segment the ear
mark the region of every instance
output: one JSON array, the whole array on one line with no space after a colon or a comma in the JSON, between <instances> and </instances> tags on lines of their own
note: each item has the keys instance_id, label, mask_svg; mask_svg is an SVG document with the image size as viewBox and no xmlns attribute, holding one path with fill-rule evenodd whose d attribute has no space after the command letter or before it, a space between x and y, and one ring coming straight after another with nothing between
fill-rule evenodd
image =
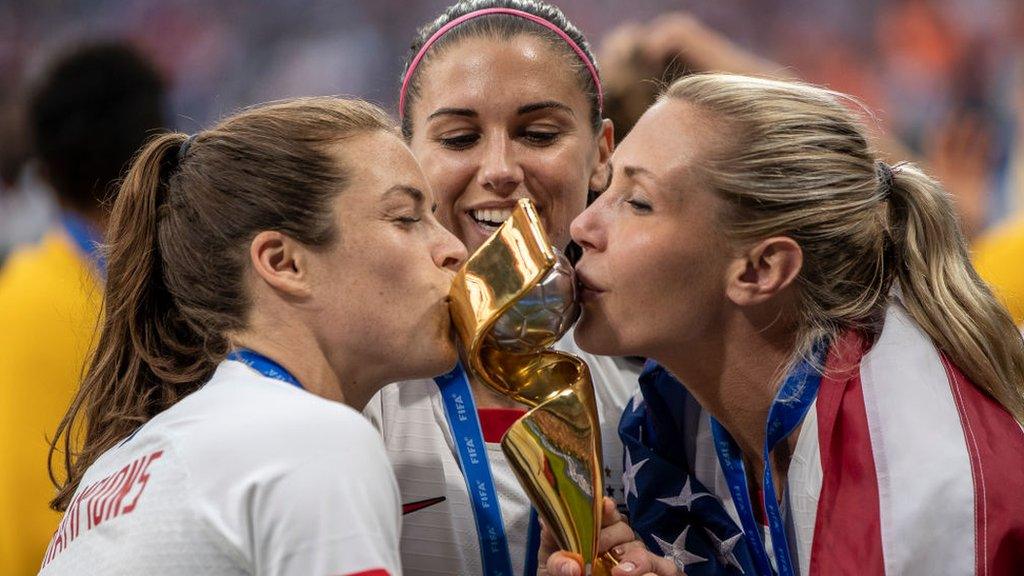
<instances>
[{"instance_id":1,"label":"ear","mask_svg":"<svg viewBox=\"0 0 1024 576\"><path fill-rule=\"evenodd\" d=\"M787 237L773 237L761 241L750 248L730 265L727 278L727 295L737 306L750 306L760 304L770 300L786 290L794 282L802 267L802 250L797 242Z\"/></svg>"},{"instance_id":2,"label":"ear","mask_svg":"<svg viewBox=\"0 0 1024 576\"><path fill-rule=\"evenodd\" d=\"M309 282L307 251L294 239L275 231L262 231L254 237L250 245L250 259L257 276L275 290L292 297L307 297L311 294Z\"/></svg>"},{"instance_id":3,"label":"ear","mask_svg":"<svg viewBox=\"0 0 1024 576\"><path fill-rule=\"evenodd\" d=\"M596 136L598 148L598 158L590 177L589 186L589 190L595 191L599 193L603 192L608 186L610 182L611 170L610 158L614 149L614 127L612 121L608 119L603 119L599 132Z\"/></svg>"}]
</instances>

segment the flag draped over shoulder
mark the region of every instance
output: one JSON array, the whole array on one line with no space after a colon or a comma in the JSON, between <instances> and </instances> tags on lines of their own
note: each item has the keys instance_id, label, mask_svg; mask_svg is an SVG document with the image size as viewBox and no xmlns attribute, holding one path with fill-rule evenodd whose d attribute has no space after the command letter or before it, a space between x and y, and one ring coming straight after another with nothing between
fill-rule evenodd
<instances>
[{"instance_id":1,"label":"flag draped over shoulder","mask_svg":"<svg viewBox=\"0 0 1024 576\"><path fill-rule=\"evenodd\" d=\"M690 423L700 416L699 409L694 411L695 402L686 390L662 367L650 361L640 378L640 392L627 407L620 422L620 436L624 445L623 481L631 526L642 538L649 549L671 559L689 575L699 576L723 574L756 574L742 531L719 500L699 481L688 463L687 443L693 440Z\"/></svg>"},{"instance_id":2,"label":"flag draped over shoulder","mask_svg":"<svg viewBox=\"0 0 1024 576\"><path fill-rule=\"evenodd\" d=\"M975 386L937 349L898 302L888 309L883 331L874 343L852 332L833 343L815 404L799 437L808 470L797 496L811 502L811 514L794 513L800 506L786 507L792 546L803 537L808 546L800 555L799 572L806 575L861 574L970 574L993 576L1024 574L1024 430L998 403ZM652 551L671 558L689 575L734 574L756 575L749 540L741 531L727 491L705 470L698 474L695 454L714 455L709 436L701 433L702 411L683 386L659 365L649 364L641 377L640 392L625 410L619 427L625 450L624 475L631 524Z\"/></svg>"}]
</instances>

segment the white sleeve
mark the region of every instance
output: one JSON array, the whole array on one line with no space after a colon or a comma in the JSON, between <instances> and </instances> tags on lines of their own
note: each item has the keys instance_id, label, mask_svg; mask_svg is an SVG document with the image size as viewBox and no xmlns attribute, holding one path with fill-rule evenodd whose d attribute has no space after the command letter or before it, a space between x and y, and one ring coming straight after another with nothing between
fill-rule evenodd
<instances>
[{"instance_id":1,"label":"white sleeve","mask_svg":"<svg viewBox=\"0 0 1024 576\"><path fill-rule=\"evenodd\" d=\"M355 429L346 426L345 435L331 439L323 448L315 450L295 466L269 481L254 499L251 510L254 550L253 564L257 574L272 576L341 576L358 574L362 576L397 576L401 574L399 554L400 504L397 486L380 438L365 421Z\"/></svg>"}]
</instances>

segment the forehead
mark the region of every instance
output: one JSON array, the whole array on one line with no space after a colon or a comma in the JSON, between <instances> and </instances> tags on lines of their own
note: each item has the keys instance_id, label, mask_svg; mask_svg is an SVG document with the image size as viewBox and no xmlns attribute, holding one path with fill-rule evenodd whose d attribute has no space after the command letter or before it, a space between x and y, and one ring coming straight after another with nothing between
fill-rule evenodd
<instances>
[{"instance_id":1,"label":"forehead","mask_svg":"<svg viewBox=\"0 0 1024 576\"><path fill-rule=\"evenodd\" d=\"M391 187L396 185L407 186L420 189L429 196L429 189L419 165L404 142L396 135L381 131L376 131L349 138L339 145L339 153L350 175L349 191L379 196Z\"/></svg>"},{"instance_id":2,"label":"forehead","mask_svg":"<svg viewBox=\"0 0 1024 576\"><path fill-rule=\"evenodd\" d=\"M483 114L490 110L500 110L516 108L527 102L558 100L576 109L578 117L585 118L589 103L579 83L577 70L572 59L577 57L555 48L546 40L524 32L509 39L480 36L466 38L444 47L429 59L418 73L420 98L414 103L414 110L427 112L440 107L471 108Z\"/></svg>"},{"instance_id":3,"label":"forehead","mask_svg":"<svg viewBox=\"0 0 1024 576\"><path fill-rule=\"evenodd\" d=\"M668 99L655 104L645 113L615 151L613 159L615 167L631 165L645 168L660 177L673 178L693 170L713 151L719 149L724 141L723 135L717 132L712 118L693 105L678 99Z\"/></svg>"}]
</instances>

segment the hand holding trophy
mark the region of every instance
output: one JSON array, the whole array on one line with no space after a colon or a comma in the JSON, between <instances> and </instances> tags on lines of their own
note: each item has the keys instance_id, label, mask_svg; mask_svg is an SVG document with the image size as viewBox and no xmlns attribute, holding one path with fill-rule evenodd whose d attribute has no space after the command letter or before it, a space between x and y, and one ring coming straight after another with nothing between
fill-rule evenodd
<instances>
[{"instance_id":1,"label":"hand holding trophy","mask_svg":"<svg viewBox=\"0 0 1024 576\"><path fill-rule=\"evenodd\" d=\"M532 408L512 426L501 440L502 448L529 497L562 549L582 556L585 574L606 575L615 563L609 554L597 556L597 544L601 521L603 492L600 431L593 387L587 364L573 355L548 349L572 326L579 314L572 265L550 245L531 201L523 199L506 222L467 261L454 280L451 294L453 318L464 349L466 366L488 387Z\"/></svg>"}]
</instances>

